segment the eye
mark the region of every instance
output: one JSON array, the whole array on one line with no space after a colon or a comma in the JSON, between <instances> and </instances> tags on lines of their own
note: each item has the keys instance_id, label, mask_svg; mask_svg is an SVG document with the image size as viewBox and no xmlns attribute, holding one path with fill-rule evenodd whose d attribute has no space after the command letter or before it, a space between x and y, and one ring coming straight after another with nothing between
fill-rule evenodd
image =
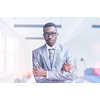
<instances>
[{"instance_id":1,"label":"eye","mask_svg":"<svg viewBox=\"0 0 100 100\"><path fill-rule=\"evenodd\" d=\"M50 34L48 33L44 33L44 36L48 36Z\"/></svg>"},{"instance_id":2,"label":"eye","mask_svg":"<svg viewBox=\"0 0 100 100\"><path fill-rule=\"evenodd\" d=\"M48 34L49 33L45 33L46 37Z\"/></svg>"},{"instance_id":3,"label":"eye","mask_svg":"<svg viewBox=\"0 0 100 100\"><path fill-rule=\"evenodd\" d=\"M57 33L53 32L50 34L54 35Z\"/></svg>"}]
</instances>

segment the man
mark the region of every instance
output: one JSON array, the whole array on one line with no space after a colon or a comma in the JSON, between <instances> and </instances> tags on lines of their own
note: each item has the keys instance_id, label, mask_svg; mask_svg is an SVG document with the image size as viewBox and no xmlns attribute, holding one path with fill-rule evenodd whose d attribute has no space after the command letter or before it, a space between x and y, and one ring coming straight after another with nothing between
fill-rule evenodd
<instances>
[{"instance_id":1,"label":"man","mask_svg":"<svg viewBox=\"0 0 100 100\"><path fill-rule=\"evenodd\" d=\"M43 28L43 32L44 32L43 36L46 42L46 44L41 47L37 49L32 51L32 55L33 69L33 74L37 83L69 83L73 81L74 67L72 64L73 64L73 60L71 52L69 48L58 43L56 43L57 37L58 37L57 28L55 24L53 23L46 23Z\"/></svg>"}]
</instances>

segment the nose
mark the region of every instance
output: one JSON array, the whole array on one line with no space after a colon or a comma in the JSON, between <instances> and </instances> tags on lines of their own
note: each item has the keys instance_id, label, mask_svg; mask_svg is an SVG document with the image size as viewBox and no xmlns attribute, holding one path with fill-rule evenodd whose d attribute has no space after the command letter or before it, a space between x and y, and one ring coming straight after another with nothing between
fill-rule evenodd
<instances>
[{"instance_id":1,"label":"nose","mask_svg":"<svg viewBox=\"0 0 100 100\"><path fill-rule=\"evenodd\" d=\"M48 37L48 38L52 38L51 33Z\"/></svg>"}]
</instances>

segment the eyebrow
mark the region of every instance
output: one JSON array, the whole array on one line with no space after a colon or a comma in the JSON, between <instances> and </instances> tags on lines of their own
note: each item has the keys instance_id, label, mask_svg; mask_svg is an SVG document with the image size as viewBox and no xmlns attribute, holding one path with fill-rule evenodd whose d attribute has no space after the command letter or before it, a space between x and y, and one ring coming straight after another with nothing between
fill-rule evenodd
<instances>
[{"instance_id":1,"label":"eyebrow","mask_svg":"<svg viewBox=\"0 0 100 100\"><path fill-rule=\"evenodd\" d=\"M43 33L50 33L55 32L53 33L58 33L54 31L51 32L45 32Z\"/></svg>"}]
</instances>

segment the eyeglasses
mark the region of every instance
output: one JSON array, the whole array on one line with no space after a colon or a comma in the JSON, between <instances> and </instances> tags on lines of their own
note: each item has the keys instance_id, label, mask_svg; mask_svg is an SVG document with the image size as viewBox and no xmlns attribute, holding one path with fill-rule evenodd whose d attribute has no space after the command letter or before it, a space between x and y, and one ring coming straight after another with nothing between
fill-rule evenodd
<instances>
[{"instance_id":1,"label":"eyeglasses","mask_svg":"<svg viewBox=\"0 0 100 100\"><path fill-rule=\"evenodd\" d=\"M43 37L49 37L50 34L53 38L56 34L56 32L52 32L50 33L46 33L42 34L45 36Z\"/></svg>"}]
</instances>

